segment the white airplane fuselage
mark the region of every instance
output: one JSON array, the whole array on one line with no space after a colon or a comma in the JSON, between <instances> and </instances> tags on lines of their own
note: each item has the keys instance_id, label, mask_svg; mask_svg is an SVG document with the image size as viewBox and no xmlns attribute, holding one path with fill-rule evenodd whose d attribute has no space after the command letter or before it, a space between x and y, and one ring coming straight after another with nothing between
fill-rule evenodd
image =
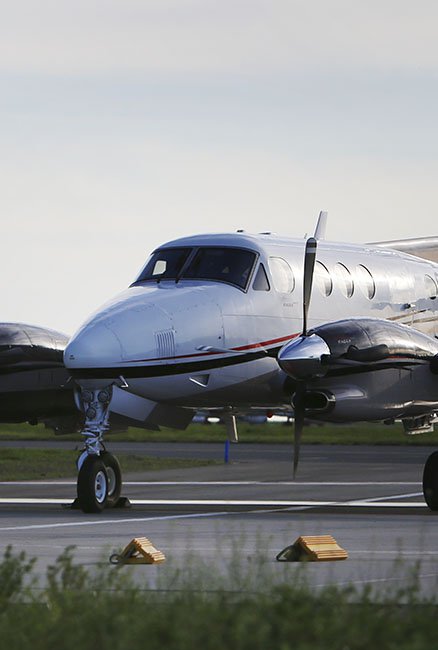
<instances>
[{"instance_id":1,"label":"white airplane fuselage","mask_svg":"<svg viewBox=\"0 0 438 650\"><path fill-rule=\"evenodd\" d=\"M289 407L293 387L276 360L279 350L302 332L303 270L304 240L282 238L269 234L253 235L235 233L222 235L200 235L169 242L156 250L188 249L189 261L201 249L240 249L254 254L245 286L236 286L223 279L184 277L166 279L165 275L138 281L101 307L79 330L70 341L65 352L65 364L79 385L99 388L113 383L126 393L159 403L192 409L229 407L237 409ZM324 323L353 318L375 318L411 326L436 340L438 303L436 296L438 265L400 252L374 247L319 241L308 325L309 329ZM401 407L391 397L394 407L369 418L394 417L401 413L416 415L418 408L409 411L405 398ZM432 386L423 397L429 405L438 398ZM255 286L260 264L265 269L265 278ZM333 378L330 385L347 386L345 379ZM385 370L374 380L385 388ZM370 407L365 405L357 419L366 419ZM388 381L394 386L394 374Z\"/></svg>"}]
</instances>

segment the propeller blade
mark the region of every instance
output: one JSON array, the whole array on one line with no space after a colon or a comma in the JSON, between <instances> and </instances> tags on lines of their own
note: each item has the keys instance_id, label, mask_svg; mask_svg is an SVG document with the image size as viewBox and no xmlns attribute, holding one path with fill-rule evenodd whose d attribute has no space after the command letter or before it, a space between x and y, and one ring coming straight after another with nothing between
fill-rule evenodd
<instances>
[{"instance_id":1,"label":"propeller blade","mask_svg":"<svg viewBox=\"0 0 438 650\"><path fill-rule=\"evenodd\" d=\"M316 257L317 243L316 239L311 237L307 240L306 245L304 261L303 290L303 330L302 335L307 336L307 319L311 296L313 280L313 276Z\"/></svg>"},{"instance_id":2,"label":"propeller blade","mask_svg":"<svg viewBox=\"0 0 438 650\"><path fill-rule=\"evenodd\" d=\"M294 402L294 447L293 470L293 479L295 479L298 466L302 433L304 426L305 409L304 406L304 394L305 390L304 386L297 390Z\"/></svg>"},{"instance_id":3,"label":"propeller blade","mask_svg":"<svg viewBox=\"0 0 438 650\"><path fill-rule=\"evenodd\" d=\"M306 242L304 261L303 284L303 327L302 336L307 337L307 328L308 312L312 290L314 269L315 265L317 248L317 239L311 236ZM300 382L297 387L294 402L295 417L294 418L294 449L293 472L293 478L295 479L298 466L302 433L304 427L305 409L304 396L305 398L306 385L304 382ZM321 213L316 230L315 235L322 234L325 229L326 213Z\"/></svg>"}]
</instances>

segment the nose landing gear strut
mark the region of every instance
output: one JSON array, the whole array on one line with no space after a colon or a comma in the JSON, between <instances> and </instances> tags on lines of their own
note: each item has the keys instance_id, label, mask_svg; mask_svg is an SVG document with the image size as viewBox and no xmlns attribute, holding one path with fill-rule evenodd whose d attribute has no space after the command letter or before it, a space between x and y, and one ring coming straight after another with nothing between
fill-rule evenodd
<instances>
[{"instance_id":1,"label":"nose landing gear strut","mask_svg":"<svg viewBox=\"0 0 438 650\"><path fill-rule=\"evenodd\" d=\"M122 481L122 475L120 465L116 457L105 449L103 442L104 433L109 429L109 407L112 395L112 386L97 390L82 389L81 398L85 413L85 423L81 433L85 438L85 447L78 459L77 499L74 507L78 507L88 513L97 513L108 507L117 507L121 505L127 505L127 500L121 497Z\"/></svg>"}]
</instances>

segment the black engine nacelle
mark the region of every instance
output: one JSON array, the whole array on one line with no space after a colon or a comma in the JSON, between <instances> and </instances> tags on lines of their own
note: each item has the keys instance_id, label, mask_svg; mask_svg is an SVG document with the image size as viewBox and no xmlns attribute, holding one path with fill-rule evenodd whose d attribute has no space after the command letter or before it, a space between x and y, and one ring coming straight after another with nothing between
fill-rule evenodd
<instances>
[{"instance_id":1,"label":"black engine nacelle","mask_svg":"<svg viewBox=\"0 0 438 650\"><path fill-rule=\"evenodd\" d=\"M305 380L336 374L348 374L386 368L403 366L408 367L429 362L432 372L438 373L438 341L422 333L407 326L380 319L367 319L361 318L336 321L315 327L307 335L299 337L284 346L278 356L279 365L288 375L298 380Z\"/></svg>"},{"instance_id":2,"label":"black engine nacelle","mask_svg":"<svg viewBox=\"0 0 438 650\"><path fill-rule=\"evenodd\" d=\"M309 334L314 333L324 340L330 349L330 357L334 360L342 358L363 363L371 363L388 359L404 358L409 359L430 359L438 353L438 341L408 326L380 319L366 319L362 318L337 321L321 325L313 329Z\"/></svg>"}]
</instances>

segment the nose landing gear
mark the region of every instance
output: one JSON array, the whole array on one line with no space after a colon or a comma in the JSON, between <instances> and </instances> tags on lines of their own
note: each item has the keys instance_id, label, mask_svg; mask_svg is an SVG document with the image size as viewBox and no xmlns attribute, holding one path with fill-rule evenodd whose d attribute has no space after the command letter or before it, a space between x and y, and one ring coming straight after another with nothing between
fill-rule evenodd
<instances>
[{"instance_id":1,"label":"nose landing gear","mask_svg":"<svg viewBox=\"0 0 438 650\"><path fill-rule=\"evenodd\" d=\"M117 507L121 502L122 476L120 465L116 457L105 449L103 442L103 433L109 429L109 407L112 395L112 385L103 389L94 391L87 389L82 389L81 396L86 418L82 434L85 438L85 449L78 458L77 503L79 508L88 513L97 513L108 507Z\"/></svg>"}]
</instances>

